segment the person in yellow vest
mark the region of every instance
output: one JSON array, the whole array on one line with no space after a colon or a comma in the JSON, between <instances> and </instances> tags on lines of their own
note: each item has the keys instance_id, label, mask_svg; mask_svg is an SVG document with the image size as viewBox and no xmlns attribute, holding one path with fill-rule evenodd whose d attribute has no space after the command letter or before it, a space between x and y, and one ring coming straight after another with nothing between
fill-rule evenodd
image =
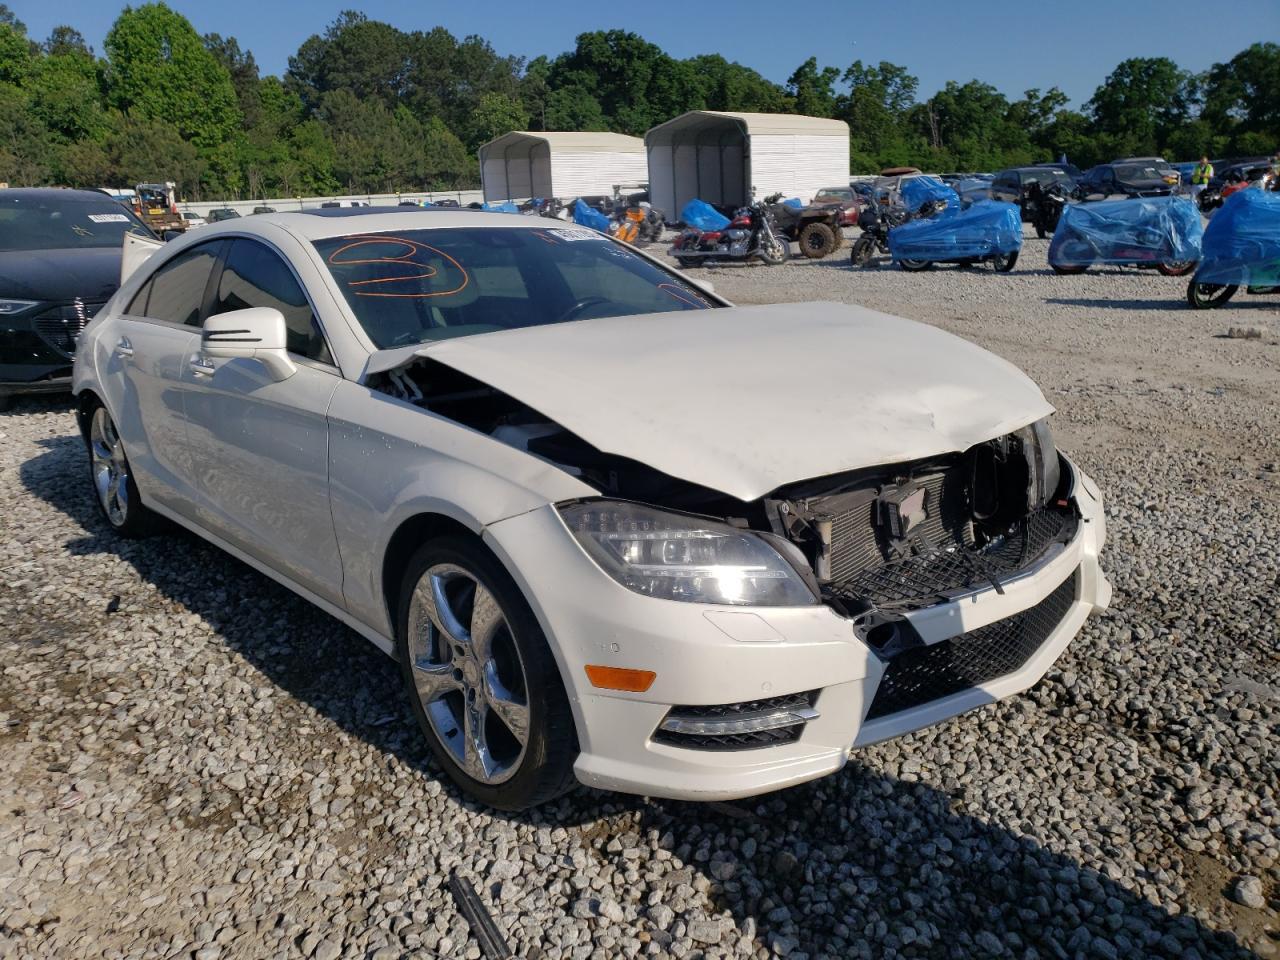
<instances>
[{"instance_id":1,"label":"person in yellow vest","mask_svg":"<svg viewBox=\"0 0 1280 960\"><path fill-rule=\"evenodd\" d=\"M1199 162L1192 172L1191 183L1191 200L1198 203L1199 195L1205 190L1214 174L1214 169L1207 156L1202 156Z\"/></svg>"}]
</instances>

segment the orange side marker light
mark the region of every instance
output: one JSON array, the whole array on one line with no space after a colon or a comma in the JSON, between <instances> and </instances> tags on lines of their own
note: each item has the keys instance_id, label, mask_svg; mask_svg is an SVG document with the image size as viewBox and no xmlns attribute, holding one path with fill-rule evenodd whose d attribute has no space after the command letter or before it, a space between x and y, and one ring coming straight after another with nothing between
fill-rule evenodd
<instances>
[{"instance_id":1,"label":"orange side marker light","mask_svg":"<svg viewBox=\"0 0 1280 960\"><path fill-rule=\"evenodd\" d=\"M640 693L648 690L656 678L656 672L652 671L597 665L586 665L585 670L591 685L597 688Z\"/></svg>"}]
</instances>

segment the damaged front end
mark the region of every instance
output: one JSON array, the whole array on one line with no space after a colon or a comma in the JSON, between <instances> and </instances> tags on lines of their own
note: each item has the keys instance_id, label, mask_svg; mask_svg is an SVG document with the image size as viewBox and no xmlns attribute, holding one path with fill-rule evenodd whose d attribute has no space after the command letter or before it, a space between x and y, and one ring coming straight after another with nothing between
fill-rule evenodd
<instances>
[{"instance_id":1,"label":"damaged front end","mask_svg":"<svg viewBox=\"0 0 1280 960\"><path fill-rule=\"evenodd\" d=\"M1002 582L1035 561L1054 543L1069 543L1075 535L1081 518L1070 497L1071 477L1060 460L1046 419L957 453L790 484L754 501L744 501L666 474L641 462L601 450L508 394L428 357L416 356L401 366L372 375L369 386L483 433L559 467L598 490L602 500L630 502L707 519L764 540L801 571L815 598L853 621L861 638L886 655L908 640L905 614L975 589L1003 590Z\"/></svg>"}]
</instances>

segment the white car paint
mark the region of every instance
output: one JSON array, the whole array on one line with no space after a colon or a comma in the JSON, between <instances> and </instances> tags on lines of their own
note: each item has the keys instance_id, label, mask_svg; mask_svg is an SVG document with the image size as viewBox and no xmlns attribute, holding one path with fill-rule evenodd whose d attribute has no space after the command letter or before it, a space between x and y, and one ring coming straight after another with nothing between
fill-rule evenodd
<instances>
[{"instance_id":1,"label":"white car paint","mask_svg":"<svg viewBox=\"0 0 1280 960\"><path fill-rule=\"evenodd\" d=\"M853 747L906 732L1024 689L1042 676L1091 611L1107 606L1111 589L1097 562L1106 532L1097 488L1074 467L1070 496L1082 521L1074 538L1004 585L950 596L911 614L932 643L1027 609L1074 573L1079 577L1068 613L1020 670L918 708L863 722L886 665L832 606L754 607L654 599L626 589L592 560L570 533L554 504L599 495L598 489L568 470L507 443L372 388L365 380L422 354L510 393L602 448L740 498L752 499L785 482L956 450L1042 418L1051 410L1034 384L1002 360L932 328L856 308L807 304L581 321L379 352L360 326L310 240L333 236L461 226L521 229L546 225L516 215L406 209L344 217L272 214L214 224L166 244L131 275L80 337L72 389L101 399L120 430L142 498L150 506L296 591L391 653L395 629L383 593L383 559L400 524L423 514L442 514L482 538L516 581L545 633L571 705L581 751L573 769L585 784L661 796L700 799L743 797L838 770ZM277 380L259 361L205 356L197 328L128 315L126 307L152 271L193 246L220 237L254 237L282 255L306 291L334 356L332 365L295 358L293 375ZM728 703L819 689L815 717L796 742L752 750L702 751L656 742L651 735L673 705ZM584 676L587 663L654 669L658 678L643 694L597 689ZM659 387L654 403L629 402L623 381L638 377ZM192 371L196 362L214 364L212 376Z\"/></svg>"},{"instance_id":2,"label":"white car paint","mask_svg":"<svg viewBox=\"0 0 1280 960\"><path fill-rule=\"evenodd\" d=\"M505 391L603 450L639 460L663 472L750 501L791 482L966 449L1053 413L1036 384L1006 361L938 328L835 302L744 307L711 313L692 322L687 312L597 319L435 342L418 352ZM838 443L827 426L840 423ZM643 380L643 392L633 389L637 376Z\"/></svg>"}]
</instances>

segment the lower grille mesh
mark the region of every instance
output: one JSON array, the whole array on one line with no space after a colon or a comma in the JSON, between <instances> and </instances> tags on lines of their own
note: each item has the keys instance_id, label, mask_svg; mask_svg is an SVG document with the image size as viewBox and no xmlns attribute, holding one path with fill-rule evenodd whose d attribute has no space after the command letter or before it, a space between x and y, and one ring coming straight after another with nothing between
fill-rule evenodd
<instances>
[{"instance_id":1,"label":"lower grille mesh","mask_svg":"<svg viewBox=\"0 0 1280 960\"><path fill-rule=\"evenodd\" d=\"M1012 673L1024 665L1062 621L1077 596L1080 574L1078 570L1038 604L1003 620L938 643L906 650L890 659L867 715L868 720L892 714L928 703Z\"/></svg>"}]
</instances>

